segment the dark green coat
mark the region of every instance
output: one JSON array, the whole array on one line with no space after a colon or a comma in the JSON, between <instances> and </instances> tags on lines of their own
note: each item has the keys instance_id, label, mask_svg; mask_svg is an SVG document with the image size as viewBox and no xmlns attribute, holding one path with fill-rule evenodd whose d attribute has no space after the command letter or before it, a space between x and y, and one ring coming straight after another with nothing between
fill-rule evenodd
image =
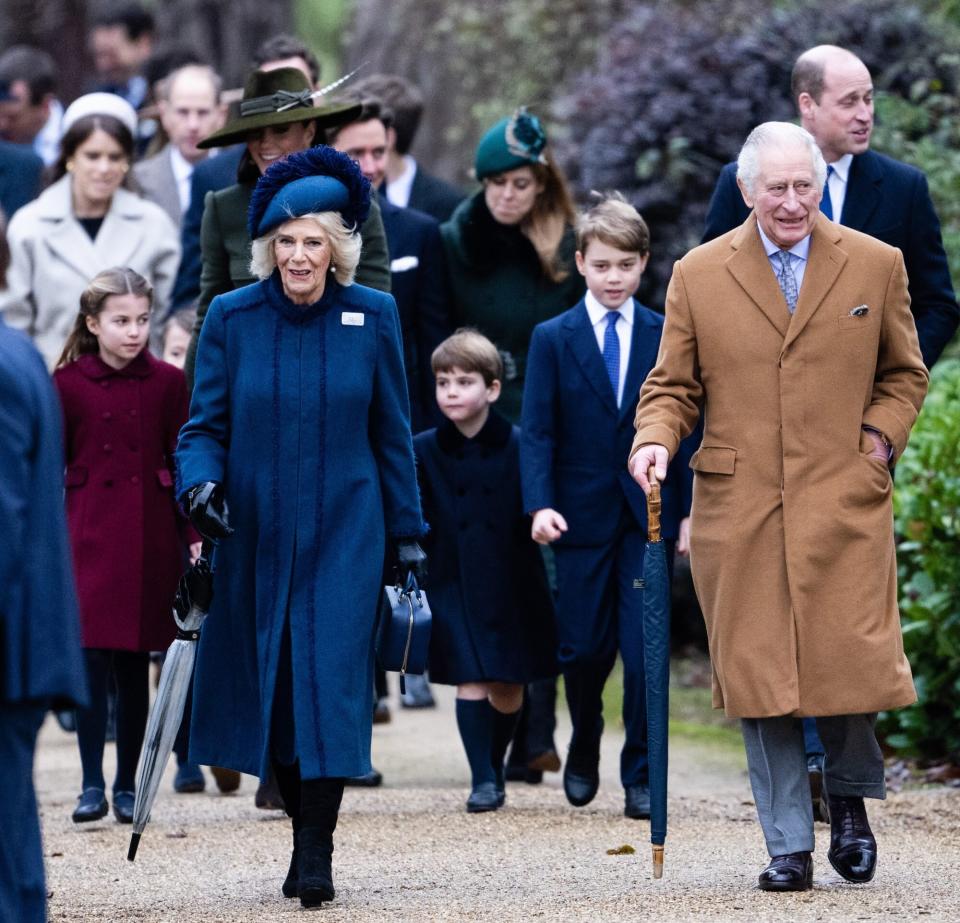
<instances>
[{"instance_id":1,"label":"dark green coat","mask_svg":"<svg viewBox=\"0 0 960 923\"><path fill-rule=\"evenodd\" d=\"M534 246L518 227L503 225L492 218L481 191L462 203L441 229L452 295L452 315L456 326L475 326L496 344L505 362L504 388L496 409L514 423L519 424L527 354L533 329L539 323L560 314L577 303L584 294L584 281L574 266L575 241L572 227L566 229L558 251L558 264L568 269L567 278L558 283L550 280L544 273Z\"/></svg>"},{"instance_id":2,"label":"dark green coat","mask_svg":"<svg viewBox=\"0 0 960 923\"><path fill-rule=\"evenodd\" d=\"M202 265L196 322L185 367L189 388L193 387L196 348L200 331L210 303L217 296L257 281L250 272L251 242L247 227L247 214L254 186L247 183L239 183L227 188L206 193L201 230ZM355 282L386 292L390 291L390 262L381 214L376 201L372 198L370 213L361 228L362 247Z\"/></svg>"}]
</instances>

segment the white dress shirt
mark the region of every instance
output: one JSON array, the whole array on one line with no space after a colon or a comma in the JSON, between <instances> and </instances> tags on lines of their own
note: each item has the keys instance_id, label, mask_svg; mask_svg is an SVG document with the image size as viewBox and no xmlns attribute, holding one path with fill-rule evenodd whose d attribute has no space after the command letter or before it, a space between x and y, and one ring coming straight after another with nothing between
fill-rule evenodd
<instances>
[{"instance_id":1,"label":"white dress shirt","mask_svg":"<svg viewBox=\"0 0 960 923\"><path fill-rule=\"evenodd\" d=\"M386 196L389 202L399 207L406 208L409 204L413 184L417 170L416 160L411 155L404 155L403 160L405 167L404 171L397 179L386 182Z\"/></svg>"},{"instance_id":2,"label":"white dress shirt","mask_svg":"<svg viewBox=\"0 0 960 923\"><path fill-rule=\"evenodd\" d=\"M787 251L791 258L791 266L797 286L798 294L801 290L809 253L811 235L808 235ZM758 223L758 228L763 245L775 275L779 278L781 270L781 264L778 254L782 249L768 238Z\"/></svg>"},{"instance_id":3,"label":"white dress shirt","mask_svg":"<svg viewBox=\"0 0 960 923\"><path fill-rule=\"evenodd\" d=\"M190 203L191 181L194 165L187 160L174 145L170 143L169 147L171 167L175 180L182 213L185 213Z\"/></svg>"},{"instance_id":4,"label":"white dress shirt","mask_svg":"<svg viewBox=\"0 0 960 923\"><path fill-rule=\"evenodd\" d=\"M634 302L632 296L617 308L621 316L615 324L620 346L619 379L617 395L618 408L622 401L632 342L632 330L634 322ZM602 358L605 334L608 324L606 318L610 310L600 303L592 293L588 291L585 297L585 304Z\"/></svg>"},{"instance_id":5,"label":"white dress shirt","mask_svg":"<svg viewBox=\"0 0 960 923\"><path fill-rule=\"evenodd\" d=\"M64 112L64 106L55 98L51 103L48 119L35 137L32 146L34 151L43 161L46 166L50 166L56 163L60 153L60 142L62 134L61 128Z\"/></svg>"},{"instance_id":6,"label":"white dress shirt","mask_svg":"<svg viewBox=\"0 0 960 923\"><path fill-rule=\"evenodd\" d=\"M848 153L831 165L833 169L828 178L826 186L829 192L832 209L833 221L841 223L842 213L846 194L850 168L854 154Z\"/></svg>"}]
</instances>

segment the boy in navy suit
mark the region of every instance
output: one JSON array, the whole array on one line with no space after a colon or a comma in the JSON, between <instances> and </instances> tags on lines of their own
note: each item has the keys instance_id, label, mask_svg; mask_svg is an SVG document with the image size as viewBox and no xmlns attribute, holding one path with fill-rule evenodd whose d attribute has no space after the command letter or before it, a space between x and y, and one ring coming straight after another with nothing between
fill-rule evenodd
<instances>
[{"instance_id":1,"label":"boy in navy suit","mask_svg":"<svg viewBox=\"0 0 960 923\"><path fill-rule=\"evenodd\" d=\"M533 517L532 537L541 544L554 544L556 562L558 653L574 730L563 775L565 792L571 805L588 805L598 790L603 687L620 650L624 669L623 720L627 737L621 755L621 780L625 790L625 815L634 818L649 817L649 798L640 578L646 537L646 502L625 467L633 434L633 417L640 386L656 362L664 318L632 299L649 257L649 232L641 216L617 194L602 201L580 218L577 228L577 264L589 291L575 307L535 328L528 357L521 430L521 467L525 510ZM687 466L696 434L680 450L663 485L663 538L686 555L692 476Z\"/></svg>"}]
</instances>

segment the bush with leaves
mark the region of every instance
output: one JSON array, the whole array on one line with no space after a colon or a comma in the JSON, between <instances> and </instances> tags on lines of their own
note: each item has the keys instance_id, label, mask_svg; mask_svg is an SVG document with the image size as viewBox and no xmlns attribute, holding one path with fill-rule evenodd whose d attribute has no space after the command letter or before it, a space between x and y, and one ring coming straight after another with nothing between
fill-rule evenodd
<instances>
[{"instance_id":1,"label":"bush with leaves","mask_svg":"<svg viewBox=\"0 0 960 923\"><path fill-rule=\"evenodd\" d=\"M960 411L960 360L946 360L935 366L930 391L904 455L897 467L894 500L898 535L903 536L898 549L901 608L905 649L912 666L919 699L917 705L881 716L879 728L889 746L929 758L947 756L960 761Z\"/></svg>"},{"instance_id":2,"label":"bush with leaves","mask_svg":"<svg viewBox=\"0 0 960 923\"><path fill-rule=\"evenodd\" d=\"M879 95L890 100L879 107L891 125L876 132L874 148L931 171L931 189L944 222L947 245L960 242L960 196L956 196L960 165L956 135L960 127L960 31L923 8L896 0L837 0L825 16L823 5L809 0L777 8L752 0L679 4L668 2L639 5L607 35L593 68L575 78L557 98L553 113L561 128L559 155L582 196L592 189L619 189L641 210L651 226L653 255L640 296L655 306L661 305L673 263L700 240L709 199L720 169L736 155L749 130L762 121L797 117L789 86L793 63L802 50L821 43L839 44L857 53L871 71ZM960 247L952 247L955 278L960 277Z\"/></svg>"}]
</instances>

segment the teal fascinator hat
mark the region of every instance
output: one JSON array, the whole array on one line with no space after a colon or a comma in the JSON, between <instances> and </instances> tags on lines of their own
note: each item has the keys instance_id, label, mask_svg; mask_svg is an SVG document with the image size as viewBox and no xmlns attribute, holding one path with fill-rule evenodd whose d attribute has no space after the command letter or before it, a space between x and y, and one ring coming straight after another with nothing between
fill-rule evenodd
<instances>
[{"instance_id":1,"label":"teal fascinator hat","mask_svg":"<svg viewBox=\"0 0 960 923\"><path fill-rule=\"evenodd\" d=\"M490 176L520 167L536 164L547 164L543 151L547 143L547 138L539 119L521 106L511 116L498 122L485 133L478 145L475 158L475 175L481 180Z\"/></svg>"}]
</instances>

